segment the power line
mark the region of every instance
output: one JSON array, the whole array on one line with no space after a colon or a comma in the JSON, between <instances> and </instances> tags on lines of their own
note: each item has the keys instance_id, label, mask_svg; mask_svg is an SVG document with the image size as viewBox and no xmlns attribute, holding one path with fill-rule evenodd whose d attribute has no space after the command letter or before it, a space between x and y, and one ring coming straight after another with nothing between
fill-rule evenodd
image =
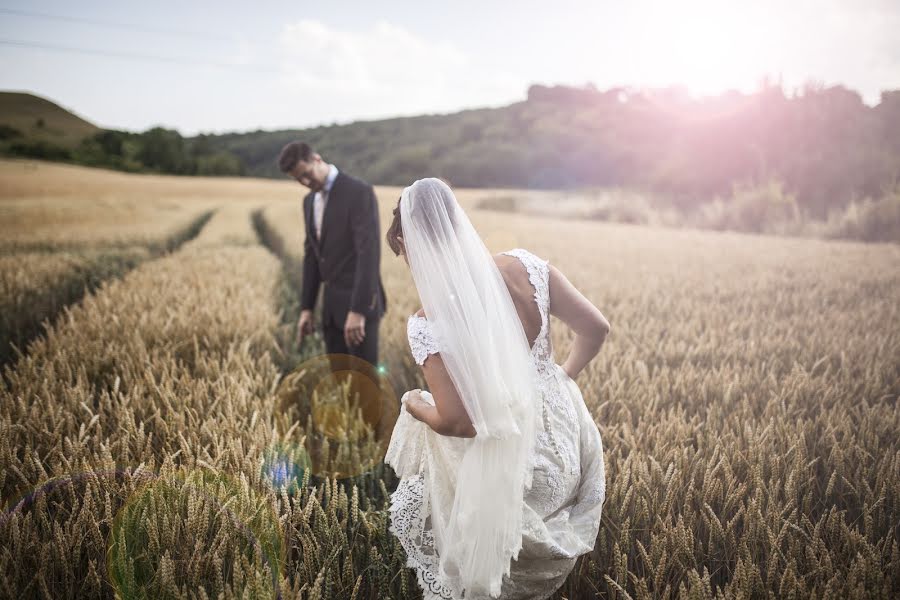
<instances>
[{"instance_id":1,"label":"power line","mask_svg":"<svg viewBox=\"0 0 900 600\"><path fill-rule=\"evenodd\" d=\"M97 49L51 44L21 40L0 39L0 45L23 47L71 53L75 53L132 60L159 62L171 64L212 67L235 70L246 72L267 73L280 73L280 70L269 67L263 67L251 65L242 65L200 60L183 57L162 56Z\"/></svg>"},{"instance_id":2,"label":"power line","mask_svg":"<svg viewBox=\"0 0 900 600\"><path fill-rule=\"evenodd\" d=\"M209 34L204 32L147 27L143 25L90 19L85 18L16 9L0 8L0 13L33 18L52 20L121 29L126 29L139 32L171 35L194 38L204 38L210 40L230 42L235 41L228 37Z\"/></svg>"}]
</instances>

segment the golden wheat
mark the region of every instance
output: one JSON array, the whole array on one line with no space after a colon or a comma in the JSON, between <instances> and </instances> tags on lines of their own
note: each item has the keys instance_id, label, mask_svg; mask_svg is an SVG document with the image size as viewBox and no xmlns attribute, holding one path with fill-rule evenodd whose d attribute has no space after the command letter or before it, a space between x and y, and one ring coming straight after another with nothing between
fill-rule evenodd
<instances>
[{"instance_id":1,"label":"golden wheat","mask_svg":"<svg viewBox=\"0 0 900 600\"><path fill-rule=\"evenodd\" d=\"M122 274L151 255L143 246L105 251L42 253L22 253L10 255L0 255L0 365L13 360L16 354L15 350L24 351L26 343L40 332L44 321L52 318L65 306L76 301L87 291L94 288L107 278Z\"/></svg>"},{"instance_id":2,"label":"golden wheat","mask_svg":"<svg viewBox=\"0 0 900 600\"><path fill-rule=\"evenodd\" d=\"M131 175L119 172L26 160L0 160L0 252L27 251L49 251L104 246L145 246L154 251L165 250L174 231L187 227L203 215L219 206L253 201L265 196L265 189L246 180L231 178L193 178L170 176ZM281 189L273 181L272 190Z\"/></svg>"},{"instance_id":3,"label":"golden wheat","mask_svg":"<svg viewBox=\"0 0 900 600\"><path fill-rule=\"evenodd\" d=\"M900 346L898 305L900 250L896 247L580 222L475 209L485 191L461 191L460 198L491 251L525 246L558 266L608 317L613 327L604 349L577 380L604 439L609 487L595 550L581 559L556 598L764 597L888 598L900 595ZM286 348L296 314L297 268L302 252L301 188L289 182L219 181L184 180L183 200L224 207L194 241L172 255L146 261L120 280L111 280L66 312L8 373L0 394L0 595L15 597L258 597L311 598L417 598L420 592L400 546L387 530L386 496L397 480L383 465L342 481L322 476L328 465L312 467L307 442L323 424L308 421L313 393L285 402L275 393L284 373L309 358ZM404 321L419 306L406 264L383 247L382 269L390 308L382 323L382 347L392 385L398 392L425 384L408 354ZM106 187L134 188L135 197L164 196L175 179L128 176L68 167L58 177L78 177L99 197ZM383 231L400 190L378 188ZM563 360L572 338L555 318L553 336L557 361ZM330 415L341 436L358 428ZM252 226L275 255L254 243Z\"/></svg>"}]
</instances>

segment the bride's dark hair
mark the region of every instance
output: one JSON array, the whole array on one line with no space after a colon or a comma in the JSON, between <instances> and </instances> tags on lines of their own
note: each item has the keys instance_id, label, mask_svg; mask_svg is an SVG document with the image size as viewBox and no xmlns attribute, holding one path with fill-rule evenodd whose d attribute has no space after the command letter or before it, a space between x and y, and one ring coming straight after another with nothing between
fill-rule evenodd
<instances>
[{"instance_id":1,"label":"bride's dark hair","mask_svg":"<svg viewBox=\"0 0 900 600\"><path fill-rule=\"evenodd\" d=\"M393 220L386 234L386 239L389 246L396 255L400 255L403 248L399 239L402 235L401 215L400 206L400 199L398 199L397 205L393 211Z\"/></svg>"}]
</instances>

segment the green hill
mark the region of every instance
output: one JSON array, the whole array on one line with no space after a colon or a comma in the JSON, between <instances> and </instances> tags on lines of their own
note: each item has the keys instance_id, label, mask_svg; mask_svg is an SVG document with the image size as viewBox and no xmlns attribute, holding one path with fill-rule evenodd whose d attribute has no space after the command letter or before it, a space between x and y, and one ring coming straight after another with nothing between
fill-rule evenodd
<instances>
[{"instance_id":1,"label":"green hill","mask_svg":"<svg viewBox=\"0 0 900 600\"><path fill-rule=\"evenodd\" d=\"M41 142L51 143L63 147L74 147L84 139L99 132L100 128L47 99L25 92L0 92L0 140L11 142L17 141L30 143Z\"/></svg>"},{"instance_id":2,"label":"green hill","mask_svg":"<svg viewBox=\"0 0 900 600\"><path fill-rule=\"evenodd\" d=\"M808 88L788 96L780 87L769 87L750 94L734 92L698 99L676 89L644 90L531 86L526 100L503 107L290 130L245 132L202 137L204 145L237 156L248 175L279 177L275 161L281 146L294 139L306 140L325 158L374 183L404 185L423 175L439 176L459 186L548 188L639 187L668 196L676 208L693 207L718 195L729 196L735 183L779 179L807 212L822 219L828 210L845 206L852 198L877 197L900 179L900 90L883 92L878 106L865 105L858 93L841 86Z\"/></svg>"}]
</instances>

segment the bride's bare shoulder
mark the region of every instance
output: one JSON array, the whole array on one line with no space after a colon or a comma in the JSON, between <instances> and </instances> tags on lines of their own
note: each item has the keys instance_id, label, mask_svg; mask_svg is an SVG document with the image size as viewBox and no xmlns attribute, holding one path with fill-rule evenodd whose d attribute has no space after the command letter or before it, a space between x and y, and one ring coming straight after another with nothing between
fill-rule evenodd
<instances>
[{"instance_id":1,"label":"bride's bare shoulder","mask_svg":"<svg viewBox=\"0 0 900 600\"><path fill-rule=\"evenodd\" d=\"M425 313L424 308L420 308L415 314L415 316L420 317L425 317Z\"/></svg>"},{"instance_id":2,"label":"bride's bare shoulder","mask_svg":"<svg viewBox=\"0 0 900 600\"><path fill-rule=\"evenodd\" d=\"M515 257L501 252L493 255L494 261L498 268L502 268L517 262L518 264L519 260Z\"/></svg>"},{"instance_id":3,"label":"bride's bare shoulder","mask_svg":"<svg viewBox=\"0 0 900 600\"><path fill-rule=\"evenodd\" d=\"M502 252L494 254L493 257L495 263L501 270L505 267L515 266L522 266L522 262L520 258L511 251Z\"/></svg>"},{"instance_id":4,"label":"bride's bare shoulder","mask_svg":"<svg viewBox=\"0 0 900 600\"><path fill-rule=\"evenodd\" d=\"M499 253L493 255L494 260L508 287L512 290L518 291L528 284L528 275L527 270L520 260L516 257L508 254Z\"/></svg>"}]
</instances>

